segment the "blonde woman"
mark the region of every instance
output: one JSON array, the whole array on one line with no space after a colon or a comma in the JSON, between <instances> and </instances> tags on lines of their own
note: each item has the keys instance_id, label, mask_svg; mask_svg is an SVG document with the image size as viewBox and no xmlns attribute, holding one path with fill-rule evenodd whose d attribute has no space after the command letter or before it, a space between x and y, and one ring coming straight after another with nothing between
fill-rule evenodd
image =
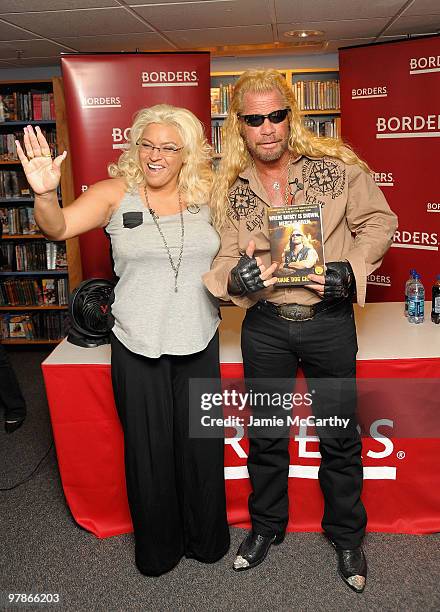
<instances>
[{"instance_id":1,"label":"blonde woman","mask_svg":"<svg viewBox=\"0 0 440 612\"><path fill-rule=\"evenodd\" d=\"M206 285L214 296L233 301L247 310L242 329L242 351L245 377L257 392L290 392L299 363L316 391L312 408L316 417L348 417L349 427L343 430L332 427L317 427L322 455L319 479L324 498L323 529L336 548L340 575L348 586L357 592L362 592L366 584L367 566L362 544L367 518L361 499L362 481L361 441L357 432L355 415L356 333L351 302L356 289L360 306L365 302L366 276L379 266L392 241L396 219L364 163L340 140L316 137L304 127L291 88L276 70L253 70L243 74L237 81L223 132L223 154L213 192L214 219L221 232L221 248L209 273L204 276ZM248 570L263 562L271 546L282 542L288 522L289 425L285 424L272 432L251 431L248 467L252 488L249 504L252 526L239 548L234 564L235 571ZM322 209L324 246L327 262L325 275L307 274L312 283L303 287L273 287L277 279L273 275L280 262L271 263L267 208L298 204L318 204ZM328 379L337 380L336 387L344 381L344 393L330 393ZM295 237L300 252L301 235Z\"/></svg>"},{"instance_id":2,"label":"blonde woman","mask_svg":"<svg viewBox=\"0 0 440 612\"><path fill-rule=\"evenodd\" d=\"M189 411L200 406L190 406L188 386L191 378L219 379L218 326L218 301L203 287L201 275L208 270L219 247L219 236L210 223L209 197L212 185L211 150L204 137L201 122L188 110L163 104L140 110L131 128L129 149L109 169L110 178L96 183L64 210L59 207L56 195L64 153L52 161L47 143L40 129L24 128L24 152L17 142L18 153L29 182L35 193L35 219L48 239L63 240L102 226L110 237L117 282L112 312L114 323L112 338L112 378L115 401L124 432L127 492L134 527L136 564L141 574L157 576L171 570L184 555L205 562L215 562L225 554L229 546L224 484L223 439L195 439L189 436Z\"/></svg>"}]
</instances>

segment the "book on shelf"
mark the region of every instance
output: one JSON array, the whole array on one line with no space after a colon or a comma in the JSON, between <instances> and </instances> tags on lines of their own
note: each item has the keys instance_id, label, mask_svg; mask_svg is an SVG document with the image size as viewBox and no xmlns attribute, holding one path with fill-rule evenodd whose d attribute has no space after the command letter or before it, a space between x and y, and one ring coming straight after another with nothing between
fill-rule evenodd
<instances>
[{"instance_id":1,"label":"book on shelf","mask_svg":"<svg viewBox=\"0 0 440 612\"><path fill-rule=\"evenodd\" d=\"M27 181L23 171L9 170L0 170L0 198L8 199L33 197L33 193Z\"/></svg>"},{"instance_id":2,"label":"book on shelf","mask_svg":"<svg viewBox=\"0 0 440 612\"><path fill-rule=\"evenodd\" d=\"M335 138L341 138L341 121L339 117L335 117L331 119L326 118L306 117L303 121L305 127L311 131L318 136L321 136Z\"/></svg>"},{"instance_id":3,"label":"book on shelf","mask_svg":"<svg viewBox=\"0 0 440 612\"><path fill-rule=\"evenodd\" d=\"M11 233L13 233L9 231L9 209L7 208L0 208L0 222L2 226L3 235Z\"/></svg>"},{"instance_id":4,"label":"book on shelf","mask_svg":"<svg viewBox=\"0 0 440 612\"><path fill-rule=\"evenodd\" d=\"M43 301L44 305L51 305L57 303L57 295L56 290L55 279L42 279Z\"/></svg>"},{"instance_id":5,"label":"book on shelf","mask_svg":"<svg viewBox=\"0 0 440 612\"><path fill-rule=\"evenodd\" d=\"M58 243L39 241L27 241L23 243L8 241L6 236L0 247L4 264L0 266L0 270L13 272L53 270L67 270L67 259L65 243Z\"/></svg>"},{"instance_id":6,"label":"book on shelf","mask_svg":"<svg viewBox=\"0 0 440 612\"><path fill-rule=\"evenodd\" d=\"M303 80L294 82L292 88L300 110L305 111L334 110L339 110L340 106L340 96L339 81L335 79L325 81L323 80Z\"/></svg>"},{"instance_id":7,"label":"book on shelf","mask_svg":"<svg viewBox=\"0 0 440 612\"><path fill-rule=\"evenodd\" d=\"M68 264L67 259L67 254L66 247L65 243L52 243L55 244L55 269L67 269Z\"/></svg>"},{"instance_id":8,"label":"book on shelf","mask_svg":"<svg viewBox=\"0 0 440 612\"><path fill-rule=\"evenodd\" d=\"M0 94L0 122L21 121L55 120L55 112L54 97L52 92L45 92L34 89L28 91L16 91Z\"/></svg>"},{"instance_id":9,"label":"book on shelf","mask_svg":"<svg viewBox=\"0 0 440 612\"><path fill-rule=\"evenodd\" d=\"M222 133L223 131L222 124L218 122L214 122L211 126L211 137L213 149L216 154L220 154L222 150Z\"/></svg>"},{"instance_id":10,"label":"book on shelf","mask_svg":"<svg viewBox=\"0 0 440 612\"><path fill-rule=\"evenodd\" d=\"M24 135L23 130L16 130L12 132L0 134L0 161L4 161L19 162L18 158L15 141L18 140L24 150L24 145L23 141ZM49 129L40 128L46 138L53 157L57 157L58 153L56 139L56 132L55 128L47 128Z\"/></svg>"},{"instance_id":11,"label":"book on shelf","mask_svg":"<svg viewBox=\"0 0 440 612\"><path fill-rule=\"evenodd\" d=\"M14 268L14 244L7 242L2 241L0 244L1 257L0 258L0 271L12 271Z\"/></svg>"},{"instance_id":12,"label":"book on shelf","mask_svg":"<svg viewBox=\"0 0 440 612\"><path fill-rule=\"evenodd\" d=\"M234 86L231 82L227 84L221 84L217 87L211 87L211 115L223 114L227 114L229 109L230 102L232 95Z\"/></svg>"},{"instance_id":13,"label":"book on shelf","mask_svg":"<svg viewBox=\"0 0 440 612\"><path fill-rule=\"evenodd\" d=\"M211 105L211 115L221 114L220 113L220 87L211 87L210 91Z\"/></svg>"},{"instance_id":14,"label":"book on shelf","mask_svg":"<svg viewBox=\"0 0 440 612\"><path fill-rule=\"evenodd\" d=\"M4 208L0 208L0 219L3 224L3 230L4 238L6 238L10 235L18 235L16 234L30 235L39 233L39 229L35 222L34 211L33 207L16 207Z\"/></svg>"},{"instance_id":15,"label":"book on shelf","mask_svg":"<svg viewBox=\"0 0 440 612\"><path fill-rule=\"evenodd\" d=\"M314 283L308 278L308 274L324 274L324 257L321 206L317 204L304 204L295 206L273 207L268 209L269 234L272 262L278 262L279 266L274 274L278 279L275 287L296 287Z\"/></svg>"},{"instance_id":16,"label":"book on shelf","mask_svg":"<svg viewBox=\"0 0 440 612\"><path fill-rule=\"evenodd\" d=\"M47 242L46 245L47 269L51 270L60 269L67 269L67 255L65 243L57 242Z\"/></svg>"},{"instance_id":17,"label":"book on shelf","mask_svg":"<svg viewBox=\"0 0 440 612\"><path fill-rule=\"evenodd\" d=\"M9 121L17 121L17 92L12 93L0 95L0 121L4 122Z\"/></svg>"},{"instance_id":18,"label":"book on shelf","mask_svg":"<svg viewBox=\"0 0 440 612\"><path fill-rule=\"evenodd\" d=\"M14 278L8 278L0 281L0 306L45 306L49 305L66 306L68 303L68 278L50 279Z\"/></svg>"},{"instance_id":19,"label":"book on shelf","mask_svg":"<svg viewBox=\"0 0 440 612\"><path fill-rule=\"evenodd\" d=\"M9 320L9 338L27 338L28 331L26 323L27 323L28 317L27 315L16 315L11 317Z\"/></svg>"},{"instance_id":20,"label":"book on shelf","mask_svg":"<svg viewBox=\"0 0 440 612\"><path fill-rule=\"evenodd\" d=\"M66 334L69 327L69 320L66 311L52 311L44 312L38 311L30 313L4 313L0 314L0 339L35 340L35 339L50 340L58 340L63 338Z\"/></svg>"}]
</instances>

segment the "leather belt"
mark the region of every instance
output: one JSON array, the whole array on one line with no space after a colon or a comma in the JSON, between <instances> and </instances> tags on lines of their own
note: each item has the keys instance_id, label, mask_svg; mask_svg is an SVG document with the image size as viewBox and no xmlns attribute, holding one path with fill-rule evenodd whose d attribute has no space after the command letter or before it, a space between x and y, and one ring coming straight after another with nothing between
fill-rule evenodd
<instances>
[{"instance_id":1,"label":"leather belt","mask_svg":"<svg viewBox=\"0 0 440 612\"><path fill-rule=\"evenodd\" d=\"M303 305L294 303L290 304L275 304L266 300L262 300L257 303L257 305L269 310L281 318L292 321L305 321L313 319L317 313L329 310L334 310L343 305L347 305L349 302L346 298L332 302L322 301L313 305Z\"/></svg>"}]
</instances>

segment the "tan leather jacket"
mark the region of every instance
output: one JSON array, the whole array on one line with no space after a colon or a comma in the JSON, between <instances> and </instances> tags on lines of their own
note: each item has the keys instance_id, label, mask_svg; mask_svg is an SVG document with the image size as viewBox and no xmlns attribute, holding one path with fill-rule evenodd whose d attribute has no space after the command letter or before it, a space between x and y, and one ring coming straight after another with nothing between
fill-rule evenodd
<instances>
[{"instance_id":1,"label":"tan leather jacket","mask_svg":"<svg viewBox=\"0 0 440 612\"><path fill-rule=\"evenodd\" d=\"M306 202L322 203L322 215L325 258L327 262L347 260L351 264L356 280L358 305L365 305L367 276L380 266L384 255L392 243L392 238L397 226L397 217L390 209L384 196L372 177L356 164L348 165L338 159L330 157L311 159L304 156L299 156L292 161L289 180L295 182L292 186L297 189L294 206ZM304 287L300 288L272 287L243 297L229 296L227 286L229 273L246 249L251 238L256 242L255 256L260 256L266 268L271 264L270 247L266 210L270 205L270 201L253 168L248 166L237 178L229 193L228 223L221 235L221 246L210 271L203 276L206 287L215 296L223 300L231 300L237 305L248 308L262 298L277 304L314 304L322 299L313 291Z\"/></svg>"}]
</instances>

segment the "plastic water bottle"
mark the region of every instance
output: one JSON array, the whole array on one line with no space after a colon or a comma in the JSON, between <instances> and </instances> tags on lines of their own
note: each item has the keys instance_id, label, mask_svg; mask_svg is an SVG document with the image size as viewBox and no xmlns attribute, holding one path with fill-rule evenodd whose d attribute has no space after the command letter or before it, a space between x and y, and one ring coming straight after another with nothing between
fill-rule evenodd
<instances>
[{"instance_id":1,"label":"plastic water bottle","mask_svg":"<svg viewBox=\"0 0 440 612\"><path fill-rule=\"evenodd\" d=\"M408 321L411 323L423 323L424 319L424 307L425 291L422 283L420 274L415 273L414 278L408 288Z\"/></svg>"},{"instance_id":2,"label":"plastic water bottle","mask_svg":"<svg viewBox=\"0 0 440 612\"><path fill-rule=\"evenodd\" d=\"M440 275L437 275L437 279L432 288L432 305L431 320L433 323L440 324Z\"/></svg>"},{"instance_id":3,"label":"plastic water bottle","mask_svg":"<svg viewBox=\"0 0 440 612\"><path fill-rule=\"evenodd\" d=\"M405 284L405 308L404 313L407 318L408 315L408 289L414 278L414 275L416 272L415 268L410 270L410 275L408 279Z\"/></svg>"}]
</instances>

